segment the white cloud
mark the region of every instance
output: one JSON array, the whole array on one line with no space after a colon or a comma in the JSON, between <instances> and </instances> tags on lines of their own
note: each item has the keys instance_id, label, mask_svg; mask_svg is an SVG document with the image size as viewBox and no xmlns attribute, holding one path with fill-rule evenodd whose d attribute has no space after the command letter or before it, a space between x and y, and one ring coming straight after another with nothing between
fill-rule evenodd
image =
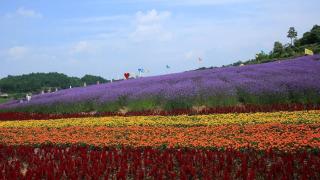
<instances>
[{"instance_id":1,"label":"white cloud","mask_svg":"<svg viewBox=\"0 0 320 180\"><path fill-rule=\"evenodd\" d=\"M171 13L167 11L159 12L154 9L145 13L140 11L136 13L135 20L135 31L129 35L135 41L144 41L149 40L166 41L171 40L173 36L173 34L164 27L164 25L165 21L169 19L171 15Z\"/></svg>"},{"instance_id":2,"label":"white cloud","mask_svg":"<svg viewBox=\"0 0 320 180\"><path fill-rule=\"evenodd\" d=\"M9 18L18 17L33 18L41 18L43 17L41 13L39 13L34 10L25 8L26 7L19 7L14 13L10 13L6 14L6 17Z\"/></svg>"},{"instance_id":3,"label":"white cloud","mask_svg":"<svg viewBox=\"0 0 320 180\"><path fill-rule=\"evenodd\" d=\"M228 4L226 5L235 4L242 4L250 2L265 2L262 0L134 0L135 3L153 3L166 5L177 6L206 6L211 5L209 6L223 5ZM132 3L134 1L132 0L122 0L120 1L129 3L128 2ZM121 0L117 0L119 1Z\"/></svg>"},{"instance_id":4,"label":"white cloud","mask_svg":"<svg viewBox=\"0 0 320 180\"><path fill-rule=\"evenodd\" d=\"M26 56L29 50L27 47L21 46L17 46L10 48L8 51L8 55L12 58L17 59L22 58Z\"/></svg>"},{"instance_id":5,"label":"white cloud","mask_svg":"<svg viewBox=\"0 0 320 180\"><path fill-rule=\"evenodd\" d=\"M71 47L71 54L84 53L89 53L93 51L95 49L92 44L91 44L87 41L81 41L75 44Z\"/></svg>"},{"instance_id":6,"label":"white cloud","mask_svg":"<svg viewBox=\"0 0 320 180\"><path fill-rule=\"evenodd\" d=\"M210 5L221 5L228 4L241 3L245 3L253 1L260 1L258 0L173 0L172 3L179 5Z\"/></svg>"},{"instance_id":7,"label":"white cloud","mask_svg":"<svg viewBox=\"0 0 320 180\"><path fill-rule=\"evenodd\" d=\"M88 23L94 23L110 21L118 21L127 19L130 17L127 15L116 15L112 16L102 16L88 17L78 18L68 19L67 21L71 22Z\"/></svg>"},{"instance_id":8,"label":"white cloud","mask_svg":"<svg viewBox=\"0 0 320 180\"><path fill-rule=\"evenodd\" d=\"M162 12L158 12L154 9L153 9L149 11L145 13L144 13L140 11L136 13L136 19L139 24L148 24L159 23L159 22L167 19L170 18L171 14L170 12L166 11Z\"/></svg>"}]
</instances>

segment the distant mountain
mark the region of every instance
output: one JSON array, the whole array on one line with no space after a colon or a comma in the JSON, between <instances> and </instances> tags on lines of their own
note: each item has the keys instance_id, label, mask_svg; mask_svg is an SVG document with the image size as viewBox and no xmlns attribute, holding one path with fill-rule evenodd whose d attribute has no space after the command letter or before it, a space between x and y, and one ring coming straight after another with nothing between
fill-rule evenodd
<instances>
[{"instance_id":1,"label":"distant mountain","mask_svg":"<svg viewBox=\"0 0 320 180\"><path fill-rule=\"evenodd\" d=\"M49 73L34 73L22 75L14 76L10 75L4 78L0 79L0 89L2 93L18 93L39 92L45 89L45 91L50 89L53 90L56 88L61 89L69 88L70 86L75 87L82 86L84 82L88 85L95 84L99 81L101 83L109 82L100 76L86 75L80 79L81 78L75 77L70 77L64 74L55 72Z\"/></svg>"}]
</instances>

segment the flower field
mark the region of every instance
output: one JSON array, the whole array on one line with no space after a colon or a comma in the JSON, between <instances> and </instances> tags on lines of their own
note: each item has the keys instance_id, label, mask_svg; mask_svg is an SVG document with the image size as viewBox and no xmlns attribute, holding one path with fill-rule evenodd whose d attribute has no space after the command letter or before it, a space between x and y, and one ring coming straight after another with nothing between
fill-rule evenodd
<instances>
[{"instance_id":1,"label":"flower field","mask_svg":"<svg viewBox=\"0 0 320 180\"><path fill-rule=\"evenodd\" d=\"M207 69L154 77L148 77L66 90L34 96L30 102L10 101L0 105L0 179L183 179L320 179L320 70L319 55L315 55L251 66L218 68Z\"/></svg>"},{"instance_id":2,"label":"flower field","mask_svg":"<svg viewBox=\"0 0 320 180\"><path fill-rule=\"evenodd\" d=\"M51 114L93 112L117 112L125 107L129 112L148 111L158 109L164 110L169 112L181 109L190 109L194 106L204 106L209 108L220 107L232 107L242 105L248 106L253 105L257 106L262 105L287 104L320 105L320 55L314 55L262 64L239 67L211 68L211 69L190 71L186 72L159 76L141 78L110 83L61 90L53 93L39 94L33 96L31 101L22 103L18 100L13 100L0 105L0 111L28 112L37 113ZM233 112L244 111L248 112L248 110L239 109ZM228 111L228 109L222 109L222 111Z\"/></svg>"},{"instance_id":3,"label":"flower field","mask_svg":"<svg viewBox=\"0 0 320 180\"><path fill-rule=\"evenodd\" d=\"M186 148L184 149L154 149L149 147L139 148L122 147L118 148L112 147L98 148L94 148L87 146L62 146L42 145L38 147L24 146L0 146L0 170L0 179L16 179L20 178L29 179L134 179L241 179L316 179L320 177L320 159L319 155L304 151L291 154L271 151L261 152L253 150L248 150L243 152L230 149L224 151L212 150L203 150Z\"/></svg>"},{"instance_id":4,"label":"flower field","mask_svg":"<svg viewBox=\"0 0 320 180\"><path fill-rule=\"evenodd\" d=\"M320 180L320 4L320 0L299 1L223 0L113 0L61 1L0 0L0 180Z\"/></svg>"},{"instance_id":5,"label":"flower field","mask_svg":"<svg viewBox=\"0 0 320 180\"><path fill-rule=\"evenodd\" d=\"M320 110L310 110L308 111L292 111L270 112L190 115L166 116L123 116L85 117L53 119L0 120L0 179L18 178L27 179L164 179L320 179Z\"/></svg>"},{"instance_id":6,"label":"flower field","mask_svg":"<svg viewBox=\"0 0 320 180\"><path fill-rule=\"evenodd\" d=\"M10 120L24 120L35 119L39 120L50 119L76 118L82 118L96 116L94 117L111 116L160 116L193 115L220 114L231 113L245 113L268 112L291 111L314 110L320 110L320 105L316 104L274 104L270 105L254 105L236 106L218 107L210 108L206 108L198 110L184 109L177 109L170 111L153 111L155 110L140 111L121 113L123 112L88 112L61 114L62 113L56 114L32 113L24 112L0 112L0 121L3 120L7 121Z\"/></svg>"}]
</instances>

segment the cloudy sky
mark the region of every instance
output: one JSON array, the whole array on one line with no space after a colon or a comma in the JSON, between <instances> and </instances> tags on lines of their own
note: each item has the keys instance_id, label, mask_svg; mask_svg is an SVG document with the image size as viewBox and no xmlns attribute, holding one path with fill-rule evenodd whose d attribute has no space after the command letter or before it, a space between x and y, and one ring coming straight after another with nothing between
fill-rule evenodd
<instances>
[{"instance_id":1,"label":"cloudy sky","mask_svg":"<svg viewBox=\"0 0 320 180\"><path fill-rule=\"evenodd\" d=\"M294 26L298 32L299 37L304 32L311 29L314 24L320 24L319 0L310 0L306 1L298 0L204 0L67 0L0 0L0 77L36 72L61 72L73 76L81 77L85 74L91 74L100 75L108 79L120 77L125 72L135 73L139 67L150 71L146 76L185 71L197 68L201 66L219 66L242 60L253 58L256 52L263 50L269 52L272 48L274 41L289 42L286 36L289 27ZM201 62L197 61L200 56L204 60ZM166 69L167 63L172 68Z\"/></svg>"}]
</instances>

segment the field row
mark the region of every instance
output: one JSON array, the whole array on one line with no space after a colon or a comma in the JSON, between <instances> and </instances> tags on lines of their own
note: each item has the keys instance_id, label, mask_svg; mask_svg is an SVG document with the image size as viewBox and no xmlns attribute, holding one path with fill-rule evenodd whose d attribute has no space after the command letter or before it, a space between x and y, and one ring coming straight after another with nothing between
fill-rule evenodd
<instances>
[{"instance_id":1,"label":"field row","mask_svg":"<svg viewBox=\"0 0 320 180\"><path fill-rule=\"evenodd\" d=\"M301 124L320 123L320 110L314 110L312 111L279 112L267 113L246 113L222 114L202 115L186 116L188 115L180 116L137 116L125 117L121 116L105 117L97 117L75 118L51 120L35 120L13 121L0 121L0 128L23 127L39 127L58 128L74 126L92 127L99 126L117 127L132 126L168 126L181 127L204 126L211 126L233 124L259 124L270 123L293 124Z\"/></svg>"},{"instance_id":2,"label":"field row","mask_svg":"<svg viewBox=\"0 0 320 180\"><path fill-rule=\"evenodd\" d=\"M41 127L19 128L0 128L0 135L1 143L9 145L32 144L53 143L57 144L72 143L81 143L90 144L98 146L106 146L123 145L137 147L143 147L147 146L158 147L164 145L170 147L204 147L227 148L239 149L248 147L263 150L272 148L287 151L295 151L308 148L317 150L320 146L320 123L308 124L290 124L268 123L266 124L249 124L245 125L235 124L212 126L188 127L153 127L141 126L119 127L76 127L78 126L59 128L45 128Z\"/></svg>"},{"instance_id":3,"label":"field row","mask_svg":"<svg viewBox=\"0 0 320 180\"><path fill-rule=\"evenodd\" d=\"M253 150L240 151L229 149L225 151L192 149L188 148L180 149L128 148L128 147L117 148L109 147L98 148L86 146L54 146L53 145L36 147L28 146L0 146L0 179L7 179L93 179L192 179L281 179L320 179L320 157L318 152L308 152L304 151L295 153L287 153L270 151L260 152Z\"/></svg>"},{"instance_id":4,"label":"field row","mask_svg":"<svg viewBox=\"0 0 320 180\"><path fill-rule=\"evenodd\" d=\"M318 110L320 110L320 105L310 104L284 104L262 105L248 105L234 106L216 107L212 108L202 107L194 107L191 109L176 109L171 111L157 110L132 111L126 112L87 112L77 113L59 114L55 113L51 114L36 113L20 112L0 112L0 121L17 120L25 120L36 119L40 120L47 119L77 118L92 117L97 117L120 116L161 116L184 115L207 115L214 114L237 113L245 113L268 112L291 111Z\"/></svg>"}]
</instances>

